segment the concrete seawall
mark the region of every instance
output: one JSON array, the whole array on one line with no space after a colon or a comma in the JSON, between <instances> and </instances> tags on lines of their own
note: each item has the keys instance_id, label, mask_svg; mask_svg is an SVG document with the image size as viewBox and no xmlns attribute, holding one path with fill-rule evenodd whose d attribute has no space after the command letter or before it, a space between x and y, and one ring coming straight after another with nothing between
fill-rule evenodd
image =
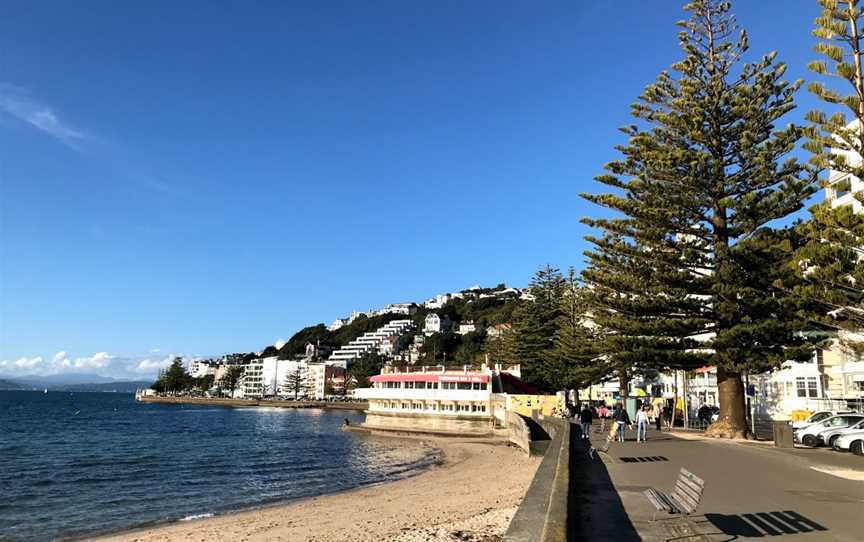
<instances>
[{"instance_id":1,"label":"concrete seawall","mask_svg":"<svg viewBox=\"0 0 864 542\"><path fill-rule=\"evenodd\" d=\"M343 410L362 411L368 409L368 402L336 402L314 401L289 401L206 398L180 397L151 397L139 397L138 401L145 403L170 404L188 404L212 406L220 406L236 408L261 407L286 408L316 408L334 410Z\"/></svg>"},{"instance_id":2,"label":"concrete seawall","mask_svg":"<svg viewBox=\"0 0 864 542\"><path fill-rule=\"evenodd\" d=\"M539 417L534 421L551 437L545 449L533 451L533 442L531 448L533 453L543 453L543 459L528 490L511 522L503 540L507 542L563 542L567 540L568 515L568 493L570 481L569 471L571 438L571 425L569 421L558 418ZM529 422L525 424L525 431L528 427Z\"/></svg>"}]
</instances>

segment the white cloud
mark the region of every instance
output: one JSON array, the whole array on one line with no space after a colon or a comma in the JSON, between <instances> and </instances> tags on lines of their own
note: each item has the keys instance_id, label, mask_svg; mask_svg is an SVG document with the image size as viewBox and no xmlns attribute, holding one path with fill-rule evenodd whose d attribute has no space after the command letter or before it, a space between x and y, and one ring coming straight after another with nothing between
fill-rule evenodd
<instances>
[{"instance_id":1,"label":"white cloud","mask_svg":"<svg viewBox=\"0 0 864 542\"><path fill-rule=\"evenodd\" d=\"M43 364L43 357L32 357L34 358L21 357L14 362L14 366L19 369L28 370L34 369L39 366Z\"/></svg>"},{"instance_id":2,"label":"white cloud","mask_svg":"<svg viewBox=\"0 0 864 542\"><path fill-rule=\"evenodd\" d=\"M10 378L28 376L49 376L65 374L95 374L114 378L133 379L146 379L156 375L159 370L167 367L178 354L160 354L156 355L152 352L148 355L142 356L120 357L103 351L87 356L72 357L63 350L49 357L23 357L13 360L0 360L0 378ZM198 358L192 356L183 356L187 362Z\"/></svg>"},{"instance_id":3,"label":"white cloud","mask_svg":"<svg viewBox=\"0 0 864 542\"><path fill-rule=\"evenodd\" d=\"M85 139L86 135L60 119L57 113L50 107L35 100L23 89L17 86L6 83L0 83L0 109L24 122L57 139L67 146L77 151L81 151L81 144Z\"/></svg>"},{"instance_id":4,"label":"white cloud","mask_svg":"<svg viewBox=\"0 0 864 542\"><path fill-rule=\"evenodd\" d=\"M288 342L284 339L279 338L281 339L277 339L274 343L274 347L277 349L281 349Z\"/></svg>"},{"instance_id":5,"label":"white cloud","mask_svg":"<svg viewBox=\"0 0 864 542\"><path fill-rule=\"evenodd\" d=\"M148 359L141 360L134 369L134 372L141 374L155 374L161 369L167 368L173 360L175 356L167 356L166 358L154 360Z\"/></svg>"}]
</instances>

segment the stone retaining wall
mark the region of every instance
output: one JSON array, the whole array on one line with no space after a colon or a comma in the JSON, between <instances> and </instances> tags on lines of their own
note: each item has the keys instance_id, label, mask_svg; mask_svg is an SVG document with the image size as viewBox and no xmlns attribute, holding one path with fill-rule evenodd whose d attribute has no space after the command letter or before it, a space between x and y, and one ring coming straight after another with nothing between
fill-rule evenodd
<instances>
[{"instance_id":1,"label":"stone retaining wall","mask_svg":"<svg viewBox=\"0 0 864 542\"><path fill-rule=\"evenodd\" d=\"M448 434L489 435L493 433L492 416L465 416L455 415L451 416L427 415L416 413L398 413L366 411L366 419L362 426L369 429L423 432Z\"/></svg>"},{"instance_id":2,"label":"stone retaining wall","mask_svg":"<svg viewBox=\"0 0 864 542\"><path fill-rule=\"evenodd\" d=\"M147 403L172 404L192 404L212 406L241 407L263 407L286 408L316 408L340 410L363 410L368 409L368 402L337 402L315 401L290 401L214 398L145 396L137 398L138 402Z\"/></svg>"},{"instance_id":3,"label":"stone retaining wall","mask_svg":"<svg viewBox=\"0 0 864 542\"><path fill-rule=\"evenodd\" d=\"M504 537L504 542L564 542L567 538L567 527L571 425L569 421L558 418L539 417L535 420L552 438L546 449L541 463Z\"/></svg>"}]
</instances>

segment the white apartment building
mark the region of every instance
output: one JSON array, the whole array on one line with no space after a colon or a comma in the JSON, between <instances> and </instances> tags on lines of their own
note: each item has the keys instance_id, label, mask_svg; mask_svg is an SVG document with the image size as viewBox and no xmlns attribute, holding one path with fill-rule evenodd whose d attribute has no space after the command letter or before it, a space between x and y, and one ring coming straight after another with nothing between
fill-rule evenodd
<instances>
[{"instance_id":1,"label":"white apartment building","mask_svg":"<svg viewBox=\"0 0 864 542\"><path fill-rule=\"evenodd\" d=\"M241 379L239 388L240 394L243 398L261 398L264 394L263 360L255 360L244 366L244 371Z\"/></svg>"},{"instance_id":2,"label":"white apartment building","mask_svg":"<svg viewBox=\"0 0 864 542\"><path fill-rule=\"evenodd\" d=\"M215 374L216 370L216 363L209 360L194 359L190 365L189 374L194 378L201 378L210 374Z\"/></svg>"},{"instance_id":3,"label":"white apartment building","mask_svg":"<svg viewBox=\"0 0 864 542\"><path fill-rule=\"evenodd\" d=\"M344 391L345 378L345 370L340 367L331 366L324 362L311 362L307 360L280 360L275 356L256 360L246 365L240 388L244 398L257 399L269 397L293 397L295 391L285 386L289 376L299 372L304 382L302 386L301 394L307 398L318 400L325 398L328 381L331 387L339 391Z\"/></svg>"},{"instance_id":4,"label":"white apartment building","mask_svg":"<svg viewBox=\"0 0 864 542\"><path fill-rule=\"evenodd\" d=\"M439 294L434 297L430 299L423 303L423 306L428 309L439 309L441 308L452 299L451 294Z\"/></svg>"},{"instance_id":5,"label":"white apartment building","mask_svg":"<svg viewBox=\"0 0 864 542\"><path fill-rule=\"evenodd\" d=\"M413 329L413 321L406 319L394 320L372 332L367 332L331 354L327 361L328 365L335 365L346 369L356 360L368 353L380 352L382 346L387 350L388 346L383 346L391 338L396 338Z\"/></svg>"}]
</instances>

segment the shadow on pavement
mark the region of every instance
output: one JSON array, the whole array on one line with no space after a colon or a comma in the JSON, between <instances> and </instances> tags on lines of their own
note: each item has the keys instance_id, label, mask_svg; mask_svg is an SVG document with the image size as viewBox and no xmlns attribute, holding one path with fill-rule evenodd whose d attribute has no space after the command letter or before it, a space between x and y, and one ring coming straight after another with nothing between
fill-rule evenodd
<instances>
[{"instance_id":1,"label":"shadow on pavement","mask_svg":"<svg viewBox=\"0 0 864 542\"><path fill-rule=\"evenodd\" d=\"M574 424L571 433L570 476L568 522L568 541L587 540L607 540L619 542L637 541L641 540L626 511L604 463L599 459L590 459L588 455L588 446L582 436L578 425Z\"/></svg>"},{"instance_id":2,"label":"shadow on pavement","mask_svg":"<svg viewBox=\"0 0 864 542\"><path fill-rule=\"evenodd\" d=\"M705 519L725 535L755 538L767 536L777 536L828 530L827 528L793 511L764 512L735 514L730 515L708 513L704 515Z\"/></svg>"}]
</instances>

